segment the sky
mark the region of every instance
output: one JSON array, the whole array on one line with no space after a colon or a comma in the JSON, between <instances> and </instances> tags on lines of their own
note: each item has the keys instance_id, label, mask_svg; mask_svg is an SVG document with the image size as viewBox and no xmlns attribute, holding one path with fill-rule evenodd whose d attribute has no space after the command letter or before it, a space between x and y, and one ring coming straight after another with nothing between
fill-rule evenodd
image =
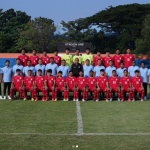
<instances>
[{"instance_id":1,"label":"sky","mask_svg":"<svg viewBox=\"0 0 150 150\"><path fill-rule=\"evenodd\" d=\"M54 20L55 24L59 24L63 20L66 22L75 20L75 19L88 17L93 15L98 12L105 9L112 5L113 6L128 4L134 3L138 3L143 4L150 3L150 0L0 0L0 9L2 9L5 11L11 8L15 9L16 10L20 10L27 13L27 15L31 16L33 20L36 17L45 17Z\"/></svg>"}]
</instances>

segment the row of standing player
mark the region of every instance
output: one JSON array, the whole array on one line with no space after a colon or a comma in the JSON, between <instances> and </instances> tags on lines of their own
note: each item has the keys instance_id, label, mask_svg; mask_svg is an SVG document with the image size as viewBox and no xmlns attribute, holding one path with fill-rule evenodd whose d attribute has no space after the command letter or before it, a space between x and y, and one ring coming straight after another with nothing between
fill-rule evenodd
<instances>
[{"instance_id":1,"label":"row of standing player","mask_svg":"<svg viewBox=\"0 0 150 150\"><path fill-rule=\"evenodd\" d=\"M66 60L66 66L67 64L70 68L72 64L75 63L75 58L78 58L80 64L84 65L86 60L88 59L90 60L90 64L94 66L97 66L97 60L101 59L100 60L102 61L102 65L104 65L106 69L109 65L109 61L112 60L114 64L114 65L117 69L120 68L120 63L123 62L124 62L125 66L125 68L129 68L132 64L132 60L136 59L135 58L133 54L131 54L131 50L129 49L127 49L127 54L124 55L124 56L120 54L120 50L118 48L116 51L116 56L115 54L112 58L110 55L110 53L108 50L106 53L106 57L102 57L100 51L97 51L97 56L95 57L90 53L90 49L88 48L86 48L85 52L87 53L83 56L80 55L80 51L78 48L76 51L75 56L70 55L70 51L68 47L67 49L66 47L65 54L62 55L62 59L59 55L58 57L58 51L56 50L53 57L54 59L54 63L56 63L59 67L61 64L61 60ZM33 55L29 57L25 54L25 50L22 50L21 53L22 54L18 57L21 61L21 65L25 67L26 65L27 67L27 61L30 60L31 60L31 66L35 67L38 63L39 56L36 55L36 50L33 50L32 55L33 53ZM43 64L46 65L50 63L50 60L48 56L46 51L43 51L43 56L40 58L43 60Z\"/></svg>"},{"instance_id":2,"label":"row of standing player","mask_svg":"<svg viewBox=\"0 0 150 150\"><path fill-rule=\"evenodd\" d=\"M141 95L141 101L143 101L144 94L143 81L141 77L139 77L139 71L135 69L135 77L132 78L128 77L128 71L124 69L124 76L120 80L116 73L116 69L112 71L113 76L108 79L105 75L105 70L100 70L101 76L100 76L96 79L93 75L93 71L90 71L90 77L87 78L83 77L83 71L79 71L79 77L77 78L73 77L73 74L71 70L69 73L69 77L67 77L66 81L65 79L62 75L62 71L58 71L58 76L57 80L53 75L52 77L52 71L51 69L46 72L48 72L48 76L44 77L43 75L42 77L42 70L38 70L38 75L35 79L31 76L32 72L30 69L28 72L28 76L23 79L23 76L20 76L20 71L21 70L17 69L17 76L14 77L13 82L11 89L11 97L13 100L13 92L18 90L20 94L20 98L22 98L22 93L24 96L24 100L28 100L26 98L26 93L27 91L31 91L32 101L34 101L34 95L35 97L35 101L38 101L37 92L41 91L42 93L43 91L43 96L42 101L47 101L49 100L48 95L49 92L52 92L52 101L57 101L57 91L64 92L64 100L62 101L68 101L69 99L69 92L73 92L74 93L74 97L73 101L79 101L78 95L79 92L83 92L83 97L82 101L87 101L88 99L88 92L93 92L94 94L94 101L99 101L99 93L102 92L106 92L106 102L108 102L110 97L110 101L112 101L112 92L117 92L118 94L118 101L124 101L124 92L128 92L129 93L129 97L128 101L131 101L131 97L132 97L132 101L135 101L135 92L139 92Z\"/></svg>"}]
</instances>

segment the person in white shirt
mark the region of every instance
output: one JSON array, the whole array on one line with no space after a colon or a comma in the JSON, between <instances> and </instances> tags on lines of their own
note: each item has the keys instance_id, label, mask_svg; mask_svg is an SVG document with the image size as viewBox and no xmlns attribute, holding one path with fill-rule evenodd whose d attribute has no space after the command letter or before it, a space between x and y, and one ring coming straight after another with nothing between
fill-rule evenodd
<instances>
[{"instance_id":1,"label":"person in white shirt","mask_svg":"<svg viewBox=\"0 0 150 150\"><path fill-rule=\"evenodd\" d=\"M134 59L132 62L132 67L131 65L128 69L128 75L132 80L132 76L133 78L135 76L135 72L136 70L140 71L140 69L137 65L136 67L136 61Z\"/></svg>"},{"instance_id":2,"label":"person in white shirt","mask_svg":"<svg viewBox=\"0 0 150 150\"><path fill-rule=\"evenodd\" d=\"M124 76L124 70L128 70L125 68L124 67L124 63L122 61L120 64L120 68L117 69L117 74L120 79Z\"/></svg>"}]
</instances>

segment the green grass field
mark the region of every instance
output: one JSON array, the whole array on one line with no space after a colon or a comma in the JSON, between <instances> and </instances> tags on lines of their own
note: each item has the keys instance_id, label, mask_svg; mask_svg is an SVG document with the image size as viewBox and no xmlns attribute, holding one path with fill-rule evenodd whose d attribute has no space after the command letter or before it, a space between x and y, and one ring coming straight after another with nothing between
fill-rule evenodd
<instances>
[{"instance_id":1,"label":"green grass field","mask_svg":"<svg viewBox=\"0 0 150 150\"><path fill-rule=\"evenodd\" d=\"M141 101L131 102L126 101L124 102L119 102L115 101L107 103L105 101L95 102L91 101L85 102L79 102L82 117L83 125L83 135L78 135L78 128L77 109L76 102L71 101L67 102L60 101L54 102L50 101L46 102L39 101L37 102L25 101L13 100L15 101L5 100L0 100L0 150L70 150L74 149L83 150L89 150L110 149L123 150L150 149L150 121L149 117L150 107L150 101L146 101L142 102ZM130 134L133 133L136 133L132 135L124 135L126 134ZM146 133L149 135L142 135ZM137 133L139 135L134 135Z\"/></svg>"}]
</instances>

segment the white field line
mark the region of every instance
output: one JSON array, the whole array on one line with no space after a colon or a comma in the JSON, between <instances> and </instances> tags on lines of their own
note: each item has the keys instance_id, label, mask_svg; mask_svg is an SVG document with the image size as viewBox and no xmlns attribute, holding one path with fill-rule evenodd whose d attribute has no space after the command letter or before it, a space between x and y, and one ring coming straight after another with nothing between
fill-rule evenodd
<instances>
[{"instance_id":1,"label":"white field line","mask_svg":"<svg viewBox=\"0 0 150 150\"><path fill-rule=\"evenodd\" d=\"M71 136L82 136L87 135L88 136L92 135L97 136L108 135L123 136L127 136L138 135L147 136L145 135L150 135L150 133L84 133L80 134L76 133L78 134L74 134L60 133L0 133L0 135L41 135L54 136L58 136L58 135L62 136L60 135L65 136L65 135L68 136L66 135Z\"/></svg>"},{"instance_id":2,"label":"white field line","mask_svg":"<svg viewBox=\"0 0 150 150\"><path fill-rule=\"evenodd\" d=\"M78 130L77 134L79 135L83 135L83 124L81 112L80 103L79 101L76 101L77 113L78 126Z\"/></svg>"}]
</instances>

